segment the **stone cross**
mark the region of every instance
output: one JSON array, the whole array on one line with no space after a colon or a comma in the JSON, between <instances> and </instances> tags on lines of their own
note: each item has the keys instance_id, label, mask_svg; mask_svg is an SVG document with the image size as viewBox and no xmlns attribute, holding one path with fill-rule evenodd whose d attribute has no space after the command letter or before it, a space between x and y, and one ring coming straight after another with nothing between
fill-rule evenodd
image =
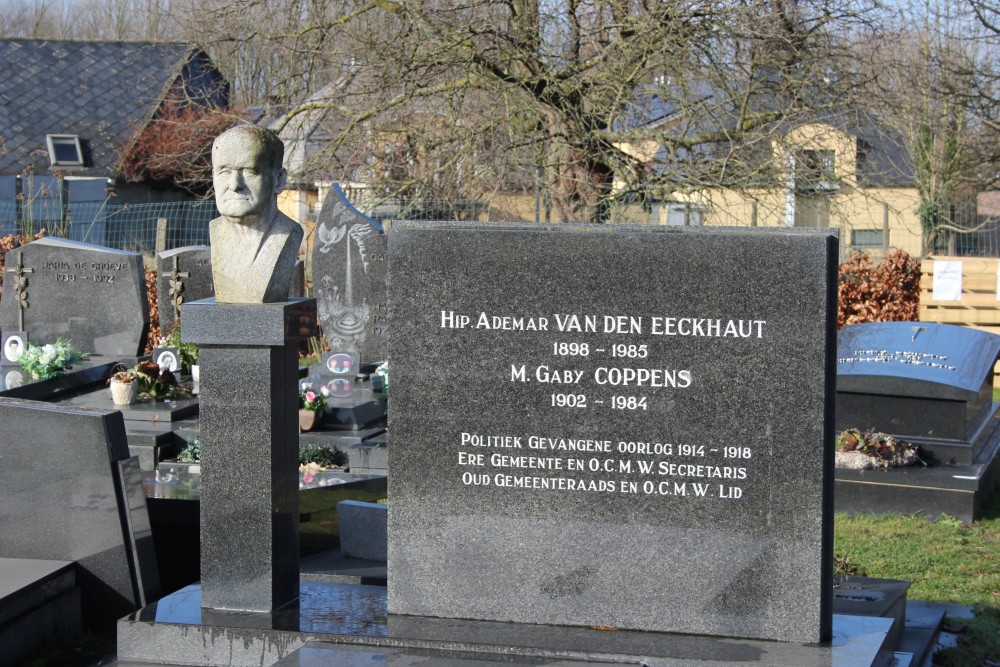
<instances>
[{"instance_id":1,"label":"stone cross","mask_svg":"<svg viewBox=\"0 0 1000 667\"><path fill-rule=\"evenodd\" d=\"M173 271L169 274L170 280L170 292L171 302L174 312L174 317L175 323L180 317L180 307L184 302L184 283L182 279L190 277L190 272L179 272L179 259L176 254L173 258Z\"/></svg>"},{"instance_id":2,"label":"stone cross","mask_svg":"<svg viewBox=\"0 0 1000 667\"><path fill-rule=\"evenodd\" d=\"M33 269L23 267L23 258L21 253L18 253L18 263L16 267L6 269L7 272L14 274L15 279L14 288L18 311L19 330L24 331L24 311L28 306L28 296L26 291L28 284L26 273L34 273Z\"/></svg>"}]
</instances>

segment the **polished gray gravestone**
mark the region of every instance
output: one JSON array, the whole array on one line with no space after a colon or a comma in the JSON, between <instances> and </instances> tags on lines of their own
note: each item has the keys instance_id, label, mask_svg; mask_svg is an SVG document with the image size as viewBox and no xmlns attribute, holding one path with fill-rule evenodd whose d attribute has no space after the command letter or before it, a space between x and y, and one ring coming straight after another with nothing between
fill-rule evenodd
<instances>
[{"instance_id":1,"label":"polished gray gravestone","mask_svg":"<svg viewBox=\"0 0 1000 667\"><path fill-rule=\"evenodd\" d=\"M214 298L182 305L183 340L200 345L199 364L203 370L200 395L201 483L201 566L202 606L208 609L269 614L299 597L298 342L316 335L316 302L312 298L261 304L216 303Z\"/></svg>"},{"instance_id":2,"label":"polished gray gravestone","mask_svg":"<svg viewBox=\"0 0 1000 667\"><path fill-rule=\"evenodd\" d=\"M34 401L0 397L0 524L0 558L24 558L75 561L79 568L77 582L81 589L85 624L105 635L119 617L159 597L159 584L137 460L129 458L122 415L117 411L62 407Z\"/></svg>"},{"instance_id":3,"label":"polished gray gravestone","mask_svg":"<svg viewBox=\"0 0 1000 667\"><path fill-rule=\"evenodd\" d=\"M355 367L348 371L352 378L357 372L357 365L384 360L386 341L389 330L389 314L386 296L387 238L380 223L359 212L347 199L339 185L334 184L324 202L317 222L312 257L313 292L317 300L319 322L332 354L350 355L355 361Z\"/></svg>"},{"instance_id":4,"label":"polished gray gravestone","mask_svg":"<svg viewBox=\"0 0 1000 667\"><path fill-rule=\"evenodd\" d=\"M179 317L180 307L183 303L209 298L214 295L211 260L211 250L207 245L184 246L157 254L157 280L159 299L159 320L161 335L167 337L174 323Z\"/></svg>"},{"instance_id":5,"label":"polished gray gravestone","mask_svg":"<svg viewBox=\"0 0 1000 667\"><path fill-rule=\"evenodd\" d=\"M15 249L7 255L3 280L4 298L0 300L0 331L27 331L30 342L37 344L52 343L59 339L70 340L76 350L97 355L133 357L143 354L149 323L149 316L143 262L140 254L51 237L45 237Z\"/></svg>"},{"instance_id":6,"label":"polished gray gravestone","mask_svg":"<svg viewBox=\"0 0 1000 667\"><path fill-rule=\"evenodd\" d=\"M394 327L389 351L393 377L389 431L400 446L389 451L389 611L393 614L619 628L807 642L824 641L831 634L833 409L837 248L835 230L667 230L619 226L538 226L461 223L397 223L392 230L389 294Z\"/></svg>"}]
</instances>

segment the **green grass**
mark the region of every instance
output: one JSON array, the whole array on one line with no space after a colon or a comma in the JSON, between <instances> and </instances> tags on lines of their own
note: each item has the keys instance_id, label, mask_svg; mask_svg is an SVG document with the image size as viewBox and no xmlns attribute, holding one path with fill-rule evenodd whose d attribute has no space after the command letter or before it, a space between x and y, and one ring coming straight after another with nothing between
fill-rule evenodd
<instances>
[{"instance_id":1,"label":"green grass","mask_svg":"<svg viewBox=\"0 0 1000 667\"><path fill-rule=\"evenodd\" d=\"M977 618L961 637L959 647L942 652L939 663L951 667L976 667L1000 660L1000 493L995 493L983 509L983 518L969 525L946 515L934 520L919 514L874 516L837 514L835 518L835 549L839 569L863 576L909 580L912 584L907 597L914 599L975 606Z\"/></svg>"}]
</instances>

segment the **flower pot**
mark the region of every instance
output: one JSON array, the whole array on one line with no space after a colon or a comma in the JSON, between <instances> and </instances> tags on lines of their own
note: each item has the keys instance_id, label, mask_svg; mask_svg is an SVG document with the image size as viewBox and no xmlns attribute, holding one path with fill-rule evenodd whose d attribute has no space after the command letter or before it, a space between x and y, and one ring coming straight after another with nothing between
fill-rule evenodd
<instances>
[{"instance_id":1,"label":"flower pot","mask_svg":"<svg viewBox=\"0 0 1000 667\"><path fill-rule=\"evenodd\" d=\"M300 431L310 431L319 423L320 413L316 411L304 409L299 409L299 423Z\"/></svg>"},{"instance_id":2,"label":"flower pot","mask_svg":"<svg viewBox=\"0 0 1000 667\"><path fill-rule=\"evenodd\" d=\"M137 400L139 386L139 382L123 383L113 379L110 384L110 389L113 403L116 405L125 405L134 404Z\"/></svg>"}]
</instances>

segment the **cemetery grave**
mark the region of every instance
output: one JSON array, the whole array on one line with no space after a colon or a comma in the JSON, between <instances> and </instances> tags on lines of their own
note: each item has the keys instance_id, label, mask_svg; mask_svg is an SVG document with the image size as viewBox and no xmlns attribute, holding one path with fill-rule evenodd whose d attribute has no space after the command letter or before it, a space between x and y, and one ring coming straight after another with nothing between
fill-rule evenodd
<instances>
[{"instance_id":1,"label":"cemetery grave","mask_svg":"<svg viewBox=\"0 0 1000 667\"><path fill-rule=\"evenodd\" d=\"M304 381L315 387L326 387L329 392L325 417L319 426L300 435L302 443L331 446L350 453L352 472L356 463L362 463L357 450L365 451L376 441L386 443L387 395L372 384L371 373L386 357L386 343L390 330L386 283L388 258L387 235L383 225L358 211L348 200L339 185L334 184L325 200L318 218L311 258L313 292L317 302L318 319L328 351L324 352L319 362L311 367ZM385 474L385 465L378 468L362 466L363 472Z\"/></svg>"},{"instance_id":2,"label":"cemetery grave","mask_svg":"<svg viewBox=\"0 0 1000 667\"><path fill-rule=\"evenodd\" d=\"M841 510L841 484L854 482L836 471L836 496L829 438L844 420L894 433L927 447L944 465L928 470L948 478L940 486L969 484L961 503L978 503L993 484L997 410L986 390L1000 346L930 329L925 348L910 351L903 331L842 339L836 420L832 400L835 238L822 231L727 233L635 229L398 223L393 231L393 290L387 290L388 236L338 198L326 215L322 243L342 262L325 271L318 319L337 317L330 353L304 373L285 349L280 371L226 351L235 337L255 350L307 335L309 315L293 304L260 321L253 312L214 324L197 314L215 302L194 299L208 267L194 248L162 257L160 307L196 312L185 335L217 353L212 376L233 392L247 381L215 375L222 366L257 377L237 415L212 402L206 415L198 397L123 407L113 427L111 587L132 592L116 602L117 615L146 604L119 623L119 657L167 664L269 664L289 660L451 659L492 665L495 652L520 654L526 664L751 664L765 654L770 665L876 664L941 621L922 617L919 629L906 612L906 583L831 576L833 499ZM242 462L210 483L205 497L200 467L167 461L188 441L223 425L236 438L287 426L277 425L274 405L283 387L304 380L330 389L328 419L314 430L286 440L349 451L351 473L317 472L288 479L273 476L275 460L290 454L218 452L219 460ZM103 380L118 362L135 363L136 355L99 354L54 381L13 380L0 394L0 410L9 405L20 418L35 408L68 415L115 415ZM13 317L30 342L57 316L46 313L31 274L57 267L84 265L102 248L43 244L8 267L21 308L8 312L0 305L0 324ZM27 556L55 561L37 571L66 627L52 627L46 637L73 630L74 600L95 600L88 555L54 548ZM237 535L262 483L282 489L277 531L249 543ZM408 448L391 454L393 508L364 502L386 497L387 419ZM369 374L393 345L393 411ZM3 610L18 608L17 595L0 588L0 647L9 630L27 619ZM236 567L274 577L270 591L217 565L234 560ZM198 537L213 515L229 544L205 543ZM782 279L751 259L762 255L782 256ZM227 511L211 485L241 489ZM816 452L815 460L788 457L776 442ZM915 469L857 473L867 488L875 475L916 475ZM119 299L85 284L77 300ZM51 438L77 437L75 422L60 422ZM122 338L89 323L89 340ZM142 320L123 296L116 312ZM388 342L388 303L400 336ZM681 293L671 288L698 274L703 279ZM41 408L3 396L46 400ZM17 553L10 555L9 572L20 572ZM884 371L902 358L903 375ZM628 268L613 265L616 257L631 257Z\"/></svg>"},{"instance_id":3,"label":"cemetery grave","mask_svg":"<svg viewBox=\"0 0 1000 667\"><path fill-rule=\"evenodd\" d=\"M63 580L43 603L61 607L45 622L86 628L106 636L113 632L115 621L128 612L160 597L160 586L136 458L128 456L122 417L117 411L63 407L35 401L0 397L0 441L3 445L0 475L0 579L7 559L73 562L75 583ZM0 618L10 622L6 600L0 607ZM75 606L77 619L65 610Z\"/></svg>"},{"instance_id":4,"label":"cemetery grave","mask_svg":"<svg viewBox=\"0 0 1000 667\"><path fill-rule=\"evenodd\" d=\"M836 594L831 569L833 319L835 238L819 234L680 234L627 230L460 225L403 225L392 231L393 269L390 297L400 336L392 340L394 384L390 426L409 446L391 453L387 587L302 578L298 603L269 613L218 614L194 585L123 619L118 630L120 659L217 664L281 664L427 661L434 664L499 664L513 657L526 664L688 664L855 665L888 664L902 624L906 585L856 580ZM668 284L696 270L710 277L699 293L670 301L656 279ZM762 255L790 258L780 281L747 259ZM818 455L804 463L771 446L790 439ZM605 262L625 254L640 268L655 260L658 271L613 271ZM601 456L592 448L603 441L635 443L636 451ZM480 278L448 279L466 264L487 266ZM513 451L530 437L550 447L522 455ZM555 447L571 439L590 444L582 456ZM654 610L655 632L635 632L647 610ZM580 278L570 287L551 281L549 272ZM718 390L722 377L731 388L723 399ZM614 625L614 633L587 625Z\"/></svg>"},{"instance_id":5,"label":"cemetery grave","mask_svg":"<svg viewBox=\"0 0 1000 667\"><path fill-rule=\"evenodd\" d=\"M71 409L119 410L123 416L129 454L136 457L144 477L133 482L150 496L150 511L161 578L169 591L198 579L198 476L176 474L171 466L159 471L153 469L176 456L190 439L199 435L198 396L188 394L163 400L142 400L130 405L114 406L105 380L117 369L135 366L148 319L140 255L50 238L24 246L8 254L9 280L14 280L7 303L20 306L5 315L17 325L8 331L29 342L46 343L52 334L91 342L107 354L94 354L65 373L49 380L32 379L14 362L1 368L4 383L0 396L37 400ZM303 491L304 547L309 553L337 545L336 502L345 499L377 499L385 496L385 476L354 477L331 472L319 477ZM211 294L211 268L205 246L170 250L159 257L163 313L175 314L184 302ZM332 433L329 444L345 449L351 444L385 429L362 429L360 436L341 438ZM101 281L82 273L84 268L110 267L110 257L120 264ZM68 266L79 272L50 275ZM162 330L169 331L175 320L168 318ZM122 323L131 323L133 327L123 334ZM186 375L181 385L193 387Z\"/></svg>"},{"instance_id":6,"label":"cemetery grave","mask_svg":"<svg viewBox=\"0 0 1000 667\"><path fill-rule=\"evenodd\" d=\"M852 428L888 433L903 441L920 446L927 464L873 471L836 469L836 511L881 513L919 510L934 515L944 513L968 522L975 519L985 499L994 491L1000 468L996 455L1000 444L999 404L992 401L993 369L1000 352L1000 336L970 328L919 322L889 322L851 325L841 330L838 346L838 369L836 430Z\"/></svg>"}]
</instances>

